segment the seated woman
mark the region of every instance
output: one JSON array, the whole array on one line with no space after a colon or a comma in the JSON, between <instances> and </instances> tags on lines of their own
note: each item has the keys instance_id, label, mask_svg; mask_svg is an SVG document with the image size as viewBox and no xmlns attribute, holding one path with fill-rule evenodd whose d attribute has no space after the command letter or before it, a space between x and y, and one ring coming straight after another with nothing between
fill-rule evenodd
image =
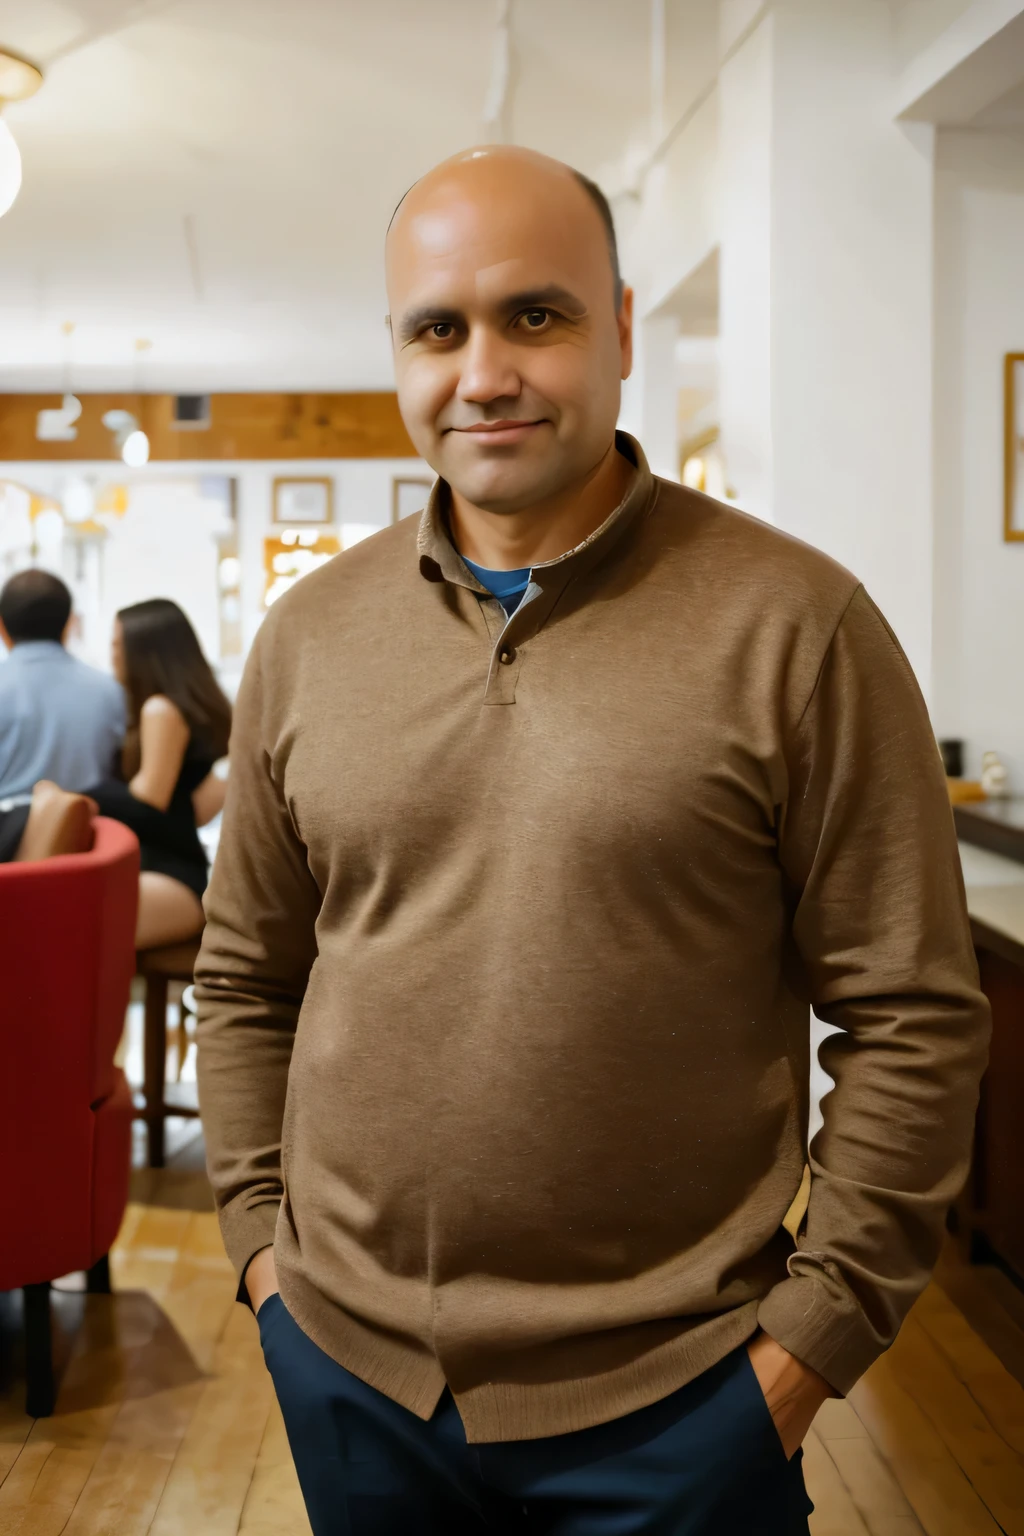
<instances>
[{"instance_id":1,"label":"seated woman","mask_svg":"<svg viewBox=\"0 0 1024 1536\"><path fill-rule=\"evenodd\" d=\"M123 754L124 783L105 782L88 791L102 813L125 822L137 833L142 849L136 947L140 949L181 942L201 932L204 920L201 900L208 877L207 858L196 829L217 814L223 802L224 783L212 773L215 762L227 753L232 708L218 684L186 614L170 599L151 599L120 610L115 620L112 648L113 668L128 697L128 727Z\"/></svg>"}]
</instances>

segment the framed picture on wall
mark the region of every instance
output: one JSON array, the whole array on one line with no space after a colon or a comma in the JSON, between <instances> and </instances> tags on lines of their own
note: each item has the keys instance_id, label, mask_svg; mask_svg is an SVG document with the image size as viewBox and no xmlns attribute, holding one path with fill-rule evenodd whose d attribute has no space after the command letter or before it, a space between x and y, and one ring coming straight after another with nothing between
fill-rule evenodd
<instances>
[{"instance_id":1,"label":"framed picture on wall","mask_svg":"<svg viewBox=\"0 0 1024 1536\"><path fill-rule=\"evenodd\" d=\"M1007 354L1005 361L1005 504L1004 537L1007 541L1024 541L1024 353Z\"/></svg>"},{"instance_id":2,"label":"framed picture on wall","mask_svg":"<svg viewBox=\"0 0 1024 1536\"><path fill-rule=\"evenodd\" d=\"M273 523L278 524L330 524L333 520L333 481L328 477L275 477L273 481Z\"/></svg>"},{"instance_id":3,"label":"framed picture on wall","mask_svg":"<svg viewBox=\"0 0 1024 1536\"><path fill-rule=\"evenodd\" d=\"M391 522L396 523L407 517L421 512L425 506L433 486L433 480L424 476L397 476L392 478L391 503Z\"/></svg>"}]
</instances>

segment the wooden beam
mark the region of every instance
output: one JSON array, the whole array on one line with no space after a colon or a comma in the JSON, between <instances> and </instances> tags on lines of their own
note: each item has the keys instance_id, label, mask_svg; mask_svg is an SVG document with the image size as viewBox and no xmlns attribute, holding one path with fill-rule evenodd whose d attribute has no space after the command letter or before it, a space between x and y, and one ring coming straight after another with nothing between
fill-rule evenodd
<instances>
[{"instance_id":1,"label":"wooden beam","mask_svg":"<svg viewBox=\"0 0 1024 1536\"><path fill-rule=\"evenodd\" d=\"M292 459L399 458L417 456L400 417L394 392L325 394L248 393L211 395L209 427L197 430L174 426L174 395L116 393L78 395L84 410L76 423L77 435L73 441L40 442L35 435L38 411L61 406L59 395L0 394L0 461L106 461L120 458L112 433L102 423L103 414L115 408L132 412L149 437L151 461L288 460Z\"/></svg>"}]
</instances>

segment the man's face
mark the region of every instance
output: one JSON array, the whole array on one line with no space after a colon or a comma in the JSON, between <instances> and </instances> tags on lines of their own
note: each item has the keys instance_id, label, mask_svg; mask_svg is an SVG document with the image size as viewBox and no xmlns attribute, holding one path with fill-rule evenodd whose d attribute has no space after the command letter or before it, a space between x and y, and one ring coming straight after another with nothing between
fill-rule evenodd
<instances>
[{"instance_id":1,"label":"man's face","mask_svg":"<svg viewBox=\"0 0 1024 1536\"><path fill-rule=\"evenodd\" d=\"M517 512L559 494L591 472L610 449L619 408L620 382L630 369L630 294L616 315L610 259L599 214L576 181L558 169L483 157L435 174L415 188L398 214L388 245L388 283L399 405L418 452L468 503L496 512Z\"/></svg>"}]
</instances>

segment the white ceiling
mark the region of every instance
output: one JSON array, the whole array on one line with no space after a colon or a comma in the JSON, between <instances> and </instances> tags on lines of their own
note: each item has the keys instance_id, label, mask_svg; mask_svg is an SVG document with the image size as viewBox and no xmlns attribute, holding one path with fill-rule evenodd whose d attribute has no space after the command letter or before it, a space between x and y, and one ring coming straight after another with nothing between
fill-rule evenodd
<instances>
[{"instance_id":1,"label":"white ceiling","mask_svg":"<svg viewBox=\"0 0 1024 1536\"><path fill-rule=\"evenodd\" d=\"M991 131L1020 134L1024 133L1024 80L984 109L974 118L972 126Z\"/></svg>"},{"instance_id":2,"label":"white ceiling","mask_svg":"<svg viewBox=\"0 0 1024 1536\"><path fill-rule=\"evenodd\" d=\"M893 20L894 57L898 68L902 68L933 42L969 10L973 0L888 0Z\"/></svg>"},{"instance_id":3,"label":"white ceiling","mask_svg":"<svg viewBox=\"0 0 1024 1536\"><path fill-rule=\"evenodd\" d=\"M426 167L479 138L493 59L495 0L112 0L0 0L0 42L42 64L47 78L38 96L4 113L22 149L25 185L13 210L0 221L0 390L63 388L63 322L74 321L71 384L82 389L133 387L135 339L152 341L137 382L144 389L373 388L391 385L380 265L383 234L395 201ZM512 136L597 174L645 129L649 112L649 37L640 0L513 0Z\"/></svg>"}]
</instances>

